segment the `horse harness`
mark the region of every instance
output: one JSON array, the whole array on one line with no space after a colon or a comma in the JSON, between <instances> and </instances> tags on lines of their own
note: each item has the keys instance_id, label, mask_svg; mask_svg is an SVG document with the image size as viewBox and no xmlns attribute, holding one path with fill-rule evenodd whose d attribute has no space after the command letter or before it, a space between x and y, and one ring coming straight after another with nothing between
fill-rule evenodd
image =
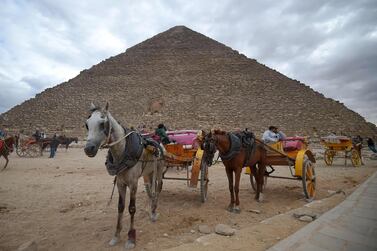
<instances>
[{"instance_id":1,"label":"horse harness","mask_svg":"<svg viewBox=\"0 0 377 251\"><path fill-rule=\"evenodd\" d=\"M138 162L142 162L142 171L148 162L152 162L155 160L140 159L144 149L148 149L156 157L161 156L163 151L158 143L153 140L149 138L145 138L135 131L128 131L124 128L126 136L125 136L120 139L126 139L126 143L125 147L124 156L121 161L117 163L115 162L110 150L108 152L105 164L108 172L111 176L117 175L126 170L131 168L137 164ZM111 146L116 144L120 142L120 140L112 143L106 143Z\"/></svg>"},{"instance_id":2,"label":"horse harness","mask_svg":"<svg viewBox=\"0 0 377 251\"><path fill-rule=\"evenodd\" d=\"M245 130L245 131L233 133L231 132L228 133L230 144L229 151L225 154L220 154L221 159L224 160L230 160L236 156L241 150L241 148L244 148L246 152L246 155L243 163L243 167L247 165L251 157L255 151L255 137L253 133L249 131Z\"/></svg>"}]
</instances>

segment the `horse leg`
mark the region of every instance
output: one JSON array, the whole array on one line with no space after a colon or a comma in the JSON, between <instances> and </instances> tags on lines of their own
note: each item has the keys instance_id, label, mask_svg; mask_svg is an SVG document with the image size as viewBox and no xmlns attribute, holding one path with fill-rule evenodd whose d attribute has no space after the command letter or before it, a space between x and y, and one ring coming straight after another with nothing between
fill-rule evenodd
<instances>
[{"instance_id":1,"label":"horse leg","mask_svg":"<svg viewBox=\"0 0 377 251\"><path fill-rule=\"evenodd\" d=\"M9 160L6 154L4 155L3 154L2 156L5 156L4 157L6 161L5 165L2 170L2 171L7 167ZM0 158L1 156L0 154Z\"/></svg>"},{"instance_id":2,"label":"horse leg","mask_svg":"<svg viewBox=\"0 0 377 251\"><path fill-rule=\"evenodd\" d=\"M258 166L258 172L257 177L258 175L257 184L257 190L256 199L258 202L262 202L264 197L262 191L263 193L263 187L265 171L265 165L263 163L259 163Z\"/></svg>"},{"instance_id":3,"label":"horse leg","mask_svg":"<svg viewBox=\"0 0 377 251\"><path fill-rule=\"evenodd\" d=\"M239 204L240 204L239 199L239 187L241 174L242 170L242 166L237 169L236 168L235 177L235 184L234 188L235 194L235 205L233 209L233 212L236 213L240 213L240 209Z\"/></svg>"},{"instance_id":4,"label":"horse leg","mask_svg":"<svg viewBox=\"0 0 377 251\"><path fill-rule=\"evenodd\" d=\"M130 223L130 227L128 233L128 239L125 245L126 250L127 249L131 249L135 247L136 243L136 231L134 228L134 217L136 210L136 197L137 187L137 183L132 186L130 186L130 201L129 205Z\"/></svg>"},{"instance_id":5,"label":"horse leg","mask_svg":"<svg viewBox=\"0 0 377 251\"><path fill-rule=\"evenodd\" d=\"M153 185L154 189L155 187L154 195L151 196L153 197L150 197L151 209L151 213L150 218L151 216L151 221L154 222L157 220L158 216L156 212L157 207L158 203L159 193L161 192L162 188L162 178L163 168L162 164L160 162L156 163L157 167L157 169L155 169L155 175L152 173L149 177L149 186L151 190Z\"/></svg>"},{"instance_id":6,"label":"horse leg","mask_svg":"<svg viewBox=\"0 0 377 251\"><path fill-rule=\"evenodd\" d=\"M119 194L118 207L118 214L116 231L113 238L112 239L109 243L110 246L113 246L117 244L119 240L121 229L122 231L122 222L123 214L125 207L125 202L127 186L126 185L119 182L117 182L117 186Z\"/></svg>"},{"instance_id":7,"label":"horse leg","mask_svg":"<svg viewBox=\"0 0 377 251\"><path fill-rule=\"evenodd\" d=\"M232 212L233 210L235 200L234 197L233 180L233 172L231 168L226 167L226 172L228 179L229 190L231 198L230 204L228 206L228 211Z\"/></svg>"}]
</instances>

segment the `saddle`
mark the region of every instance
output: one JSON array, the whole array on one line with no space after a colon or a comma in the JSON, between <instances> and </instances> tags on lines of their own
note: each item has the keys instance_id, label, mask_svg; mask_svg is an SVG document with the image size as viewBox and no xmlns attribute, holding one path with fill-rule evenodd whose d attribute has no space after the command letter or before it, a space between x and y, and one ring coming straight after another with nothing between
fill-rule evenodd
<instances>
[{"instance_id":1,"label":"saddle","mask_svg":"<svg viewBox=\"0 0 377 251\"><path fill-rule=\"evenodd\" d=\"M220 154L221 159L224 160L230 160L236 156L240 151L241 147L241 142L240 138L235 135L235 134L231 132L227 134L229 135L230 146L229 151L224 155Z\"/></svg>"},{"instance_id":2,"label":"saddle","mask_svg":"<svg viewBox=\"0 0 377 251\"><path fill-rule=\"evenodd\" d=\"M114 159L109 149L105 163L107 171L110 175L114 176L119 174L123 171L131 168L136 165L136 164L140 159L142 153L144 149L146 149L151 152L152 152L154 156L158 157L162 155L163 150L159 144L153 139L142 136L136 132L132 132L126 139L126 144L125 149L124 156L123 160L119 163L114 163ZM131 131L127 129L124 129L126 134L130 133Z\"/></svg>"},{"instance_id":3,"label":"saddle","mask_svg":"<svg viewBox=\"0 0 377 251\"><path fill-rule=\"evenodd\" d=\"M255 137L254 134L246 129L247 130L245 130L241 132L230 132L229 135L230 144L230 148L227 154L219 156L224 160L229 160L233 158L240 152L241 148L244 148L246 151L246 155L243 166L245 166L249 161L251 156L255 149L254 146L255 141Z\"/></svg>"}]
</instances>

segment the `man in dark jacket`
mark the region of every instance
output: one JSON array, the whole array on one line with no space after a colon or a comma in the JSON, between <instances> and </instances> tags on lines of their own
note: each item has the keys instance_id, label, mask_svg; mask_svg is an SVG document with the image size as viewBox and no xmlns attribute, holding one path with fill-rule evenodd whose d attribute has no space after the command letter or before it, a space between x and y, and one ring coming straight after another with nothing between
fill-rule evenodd
<instances>
[{"instance_id":1,"label":"man in dark jacket","mask_svg":"<svg viewBox=\"0 0 377 251\"><path fill-rule=\"evenodd\" d=\"M163 125L165 124L159 124L157 129L155 130L155 134L159 136L161 141L164 145L167 144L171 143L170 142L169 138L166 132L167 131L165 126Z\"/></svg>"},{"instance_id":2,"label":"man in dark jacket","mask_svg":"<svg viewBox=\"0 0 377 251\"><path fill-rule=\"evenodd\" d=\"M367 142L369 149L375 153L377 153L377 149L376 151L374 140L373 142L372 138L368 138L367 141Z\"/></svg>"},{"instance_id":3,"label":"man in dark jacket","mask_svg":"<svg viewBox=\"0 0 377 251\"><path fill-rule=\"evenodd\" d=\"M56 134L55 133L50 143L50 154L49 158L54 158L57 150L57 148L60 142L59 141Z\"/></svg>"}]
</instances>

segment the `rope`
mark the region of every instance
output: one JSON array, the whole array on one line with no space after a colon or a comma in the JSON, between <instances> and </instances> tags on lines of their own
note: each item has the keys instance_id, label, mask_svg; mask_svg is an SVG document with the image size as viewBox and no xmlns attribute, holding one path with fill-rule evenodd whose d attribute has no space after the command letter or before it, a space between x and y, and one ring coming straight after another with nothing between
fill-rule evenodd
<instances>
[{"instance_id":1,"label":"rope","mask_svg":"<svg viewBox=\"0 0 377 251\"><path fill-rule=\"evenodd\" d=\"M112 200L113 196L116 183L117 176L115 176L113 183L113 187L110 199L107 204L107 206L109 206Z\"/></svg>"}]
</instances>

